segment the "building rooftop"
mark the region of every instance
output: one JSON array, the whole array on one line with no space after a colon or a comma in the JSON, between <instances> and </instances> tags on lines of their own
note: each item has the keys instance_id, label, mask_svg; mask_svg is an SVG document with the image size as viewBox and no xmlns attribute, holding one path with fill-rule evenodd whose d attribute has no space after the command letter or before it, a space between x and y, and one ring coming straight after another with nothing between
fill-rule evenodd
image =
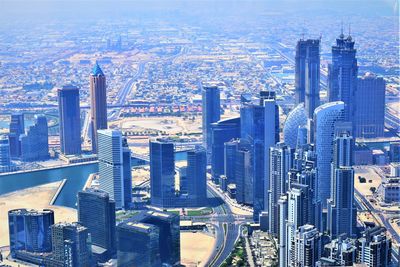
<instances>
[{"instance_id":1,"label":"building rooftop","mask_svg":"<svg viewBox=\"0 0 400 267\"><path fill-rule=\"evenodd\" d=\"M104 74L98 63L97 61L92 71L92 75L95 76L104 76Z\"/></svg>"}]
</instances>

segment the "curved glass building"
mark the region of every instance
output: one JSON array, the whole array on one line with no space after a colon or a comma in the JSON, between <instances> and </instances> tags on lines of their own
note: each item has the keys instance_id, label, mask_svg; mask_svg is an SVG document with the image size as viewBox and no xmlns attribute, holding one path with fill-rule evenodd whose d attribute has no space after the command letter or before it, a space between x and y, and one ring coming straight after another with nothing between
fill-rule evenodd
<instances>
[{"instance_id":1,"label":"curved glass building","mask_svg":"<svg viewBox=\"0 0 400 267\"><path fill-rule=\"evenodd\" d=\"M306 112L304 107L304 103L301 103L295 107L288 115L285 122L283 130L284 138L284 142L291 148L296 148L299 127L303 127L307 125L307 119Z\"/></svg>"},{"instance_id":2,"label":"curved glass building","mask_svg":"<svg viewBox=\"0 0 400 267\"><path fill-rule=\"evenodd\" d=\"M24 250L30 252L38 252L36 253L50 252L52 249L51 235L50 226L54 224L54 214L53 210L45 209L42 211L19 209L8 211L9 228L10 246L11 255L14 257L17 250Z\"/></svg>"},{"instance_id":3,"label":"curved glass building","mask_svg":"<svg viewBox=\"0 0 400 267\"><path fill-rule=\"evenodd\" d=\"M330 196L331 174L331 164L333 157L333 145L336 122L343 121L344 113L344 102L340 101L326 103L316 108L314 113L315 141L315 149L317 156L317 169L318 171L316 185L316 191L317 200L320 201L324 209L327 205L327 200Z\"/></svg>"}]
</instances>

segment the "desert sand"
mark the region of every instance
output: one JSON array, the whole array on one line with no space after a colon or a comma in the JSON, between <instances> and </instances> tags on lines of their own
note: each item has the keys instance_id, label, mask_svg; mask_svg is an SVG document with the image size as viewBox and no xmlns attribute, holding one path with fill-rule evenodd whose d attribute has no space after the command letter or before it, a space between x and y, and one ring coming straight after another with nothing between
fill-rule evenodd
<instances>
[{"instance_id":1,"label":"desert sand","mask_svg":"<svg viewBox=\"0 0 400 267\"><path fill-rule=\"evenodd\" d=\"M205 264L211 254L214 247L215 242L215 238L205 233L199 232L194 233L190 232L181 232L181 262L184 266L188 267L201 266L205 266Z\"/></svg>"}]
</instances>

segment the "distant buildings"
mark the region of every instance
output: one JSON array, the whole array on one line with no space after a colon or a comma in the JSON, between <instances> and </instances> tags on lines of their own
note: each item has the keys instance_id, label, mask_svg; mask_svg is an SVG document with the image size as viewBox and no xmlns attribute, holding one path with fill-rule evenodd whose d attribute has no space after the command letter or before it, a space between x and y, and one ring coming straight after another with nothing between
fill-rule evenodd
<instances>
[{"instance_id":1,"label":"distant buildings","mask_svg":"<svg viewBox=\"0 0 400 267\"><path fill-rule=\"evenodd\" d=\"M175 214L153 211L142 211L136 214L126 222L119 224L117 228L118 236L118 260L131 265L122 265L125 266L136 266L131 263L143 260L143 266L161 266L159 262L168 266L179 266L180 262L180 220L179 215ZM156 244L155 239L158 239ZM137 239L137 242L132 242ZM149 249L144 250L145 247Z\"/></svg>"},{"instance_id":2,"label":"distant buildings","mask_svg":"<svg viewBox=\"0 0 400 267\"><path fill-rule=\"evenodd\" d=\"M11 170L11 163L10 150L9 137L8 139L6 135L0 135L0 173L3 172L7 172Z\"/></svg>"},{"instance_id":3,"label":"distant buildings","mask_svg":"<svg viewBox=\"0 0 400 267\"><path fill-rule=\"evenodd\" d=\"M48 127L47 118L43 115L35 115L35 121L34 125L30 126L29 129L25 135L21 135L20 139L21 141L21 159L24 161L37 161L49 159Z\"/></svg>"},{"instance_id":4,"label":"distant buildings","mask_svg":"<svg viewBox=\"0 0 400 267\"><path fill-rule=\"evenodd\" d=\"M333 140L335 131L335 127L337 123L343 120L344 103L340 101L336 102L331 102L320 106L315 110L314 114L315 134L314 132L315 144L315 149L317 157L317 165L318 173L316 185L317 194L316 192L317 199L325 208L328 202L326 202L330 195L330 190L331 164L333 157Z\"/></svg>"},{"instance_id":5,"label":"distant buildings","mask_svg":"<svg viewBox=\"0 0 400 267\"><path fill-rule=\"evenodd\" d=\"M20 158L21 156L21 143L20 136L24 134L25 132L24 115L21 113L11 114L11 119L9 129L9 136L10 150L10 154L12 158Z\"/></svg>"},{"instance_id":6,"label":"distant buildings","mask_svg":"<svg viewBox=\"0 0 400 267\"><path fill-rule=\"evenodd\" d=\"M302 39L297 42L295 61L295 80L296 100L296 104L304 103L305 110L308 118L312 118L315 108L319 106L320 99L319 95L320 73L320 39L312 39L304 40Z\"/></svg>"},{"instance_id":7,"label":"distant buildings","mask_svg":"<svg viewBox=\"0 0 400 267\"><path fill-rule=\"evenodd\" d=\"M149 144L150 148L150 178L151 200L151 204L155 206L162 207L170 207L175 205L176 198L175 195L175 169L174 148L174 144L167 140L159 139L151 140Z\"/></svg>"},{"instance_id":8,"label":"distant buildings","mask_svg":"<svg viewBox=\"0 0 400 267\"><path fill-rule=\"evenodd\" d=\"M98 132L96 131L103 129L107 129L107 103L106 82L106 78L103 72L97 62L90 76L90 89L91 125L91 130L92 136L91 140L92 144L92 152L97 153Z\"/></svg>"},{"instance_id":9,"label":"distant buildings","mask_svg":"<svg viewBox=\"0 0 400 267\"><path fill-rule=\"evenodd\" d=\"M108 193L99 190L89 189L88 190L79 192L77 196L78 210L78 220L82 226L87 228L91 236L91 241L93 253L100 262L105 262L113 256L116 252L116 244L115 229L116 225L115 202L109 199Z\"/></svg>"},{"instance_id":10,"label":"distant buildings","mask_svg":"<svg viewBox=\"0 0 400 267\"><path fill-rule=\"evenodd\" d=\"M329 102L340 101L344 102L344 120L354 122L354 114L356 107L357 99L355 99L357 88L357 82L358 68L356 56L356 50L354 47L355 43L350 35L346 39L343 33L336 40L336 45L332 46L332 62L328 68L328 96Z\"/></svg>"},{"instance_id":11,"label":"distant buildings","mask_svg":"<svg viewBox=\"0 0 400 267\"><path fill-rule=\"evenodd\" d=\"M202 121L203 141L203 145L206 149L207 153L211 154L212 137L211 128L211 124L219 121L220 119L221 108L220 105L220 89L216 86L202 86Z\"/></svg>"},{"instance_id":12,"label":"distant buildings","mask_svg":"<svg viewBox=\"0 0 400 267\"><path fill-rule=\"evenodd\" d=\"M52 240L52 262L48 266L79 267L83 267L90 266L91 264L90 235L88 229L78 223L58 223L51 226Z\"/></svg>"},{"instance_id":13,"label":"distant buildings","mask_svg":"<svg viewBox=\"0 0 400 267\"><path fill-rule=\"evenodd\" d=\"M74 86L64 86L58 90L59 121L60 129L60 149L62 154L68 155L72 155L81 154L81 128L80 113L79 92L79 88Z\"/></svg>"},{"instance_id":14,"label":"distant buildings","mask_svg":"<svg viewBox=\"0 0 400 267\"><path fill-rule=\"evenodd\" d=\"M110 198L114 200L116 208L120 209L125 207L124 198L124 165L123 156L122 135L120 131L116 130L98 130L98 148L99 170L99 188L109 194Z\"/></svg>"},{"instance_id":15,"label":"distant buildings","mask_svg":"<svg viewBox=\"0 0 400 267\"><path fill-rule=\"evenodd\" d=\"M374 138L384 136L385 108L385 82L383 78L370 73L368 73L357 80L357 89L355 96L356 109L354 114L355 118L355 137Z\"/></svg>"}]
</instances>

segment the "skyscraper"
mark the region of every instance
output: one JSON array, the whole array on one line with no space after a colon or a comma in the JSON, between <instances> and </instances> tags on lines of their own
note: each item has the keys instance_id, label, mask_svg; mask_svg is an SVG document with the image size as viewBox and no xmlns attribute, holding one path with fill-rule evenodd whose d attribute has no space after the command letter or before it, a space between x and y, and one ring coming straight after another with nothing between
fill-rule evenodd
<instances>
[{"instance_id":1,"label":"skyscraper","mask_svg":"<svg viewBox=\"0 0 400 267\"><path fill-rule=\"evenodd\" d=\"M330 191L331 163L333 159L333 140L335 131L335 127L337 123L343 120L344 103L340 101L335 102L331 102L320 106L315 110L314 115L315 132L314 136L315 147L317 158L317 168L318 172L316 184L316 199L321 202L322 206L326 207L328 199L330 195Z\"/></svg>"},{"instance_id":2,"label":"skyscraper","mask_svg":"<svg viewBox=\"0 0 400 267\"><path fill-rule=\"evenodd\" d=\"M288 196L285 195L281 196L278 202L279 226L278 240L279 248L279 266L282 267L286 267L287 265L287 252L286 248L287 242L286 240L287 236L287 230L286 226L288 217L288 206L287 197Z\"/></svg>"},{"instance_id":3,"label":"skyscraper","mask_svg":"<svg viewBox=\"0 0 400 267\"><path fill-rule=\"evenodd\" d=\"M350 237L356 237L356 225L357 221L356 217L357 213L354 197L354 170L352 169L353 159L353 153L354 141L348 132L345 132L336 137L334 143L334 156L332 166L331 196L328 202L328 220L327 224L328 232L332 240L338 238L340 235L345 234Z\"/></svg>"},{"instance_id":4,"label":"skyscraper","mask_svg":"<svg viewBox=\"0 0 400 267\"><path fill-rule=\"evenodd\" d=\"M276 103L276 96L274 91L260 91L260 96L264 109L265 114L264 117L264 125L265 129L264 134L264 152L265 158L263 162L264 166L264 185L263 187L264 191L263 195L264 201L263 209L268 209L269 205L269 193L271 189L270 186L270 180L268 179L270 176L270 168L269 163L270 155L269 151L271 146L272 148L279 140L279 107ZM255 215L258 212L255 206L253 218ZM257 182L257 188L261 186Z\"/></svg>"},{"instance_id":5,"label":"skyscraper","mask_svg":"<svg viewBox=\"0 0 400 267\"><path fill-rule=\"evenodd\" d=\"M355 137L361 137L370 138L383 137L384 132L385 112L385 83L384 79L371 73L367 73L362 77L357 79L357 90L355 94L356 109L355 112Z\"/></svg>"},{"instance_id":6,"label":"skyscraper","mask_svg":"<svg viewBox=\"0 0 400 267\"><path fill-rule=\"evenodd\" d=\"M343 33L336 40L336 45L332 46L332 62L328 67L328 96L329 102L340 101L344 102L344 121L353 121L356 108L355 106L357 102L354 98L357 90L357 81L358 69L356 55L356 50L354 47L355 43L350 35L346 39Z\"/></svg>"},{"instance_id":7,"label":"skyscraper","mask_svg":"<svg viewBox=\"0 0 400 267\"><path fill-rule=\"evenodd\" d=\"M10 242L10 251L12 256L15 257L18 251L23 251L39 253L51 252L52 248L50 226L54 224L54 211L46 209L42 211L19 209L8 211L9 234Z\"/></svg>"},{"instance_id":8,"label":"skyscraper","mask_svg":"<svg viewBox=\"0 0 400 267\"><path fill-rule=\"evenodd\" d=\"M19 158L21 155L21 145L20 136L24 134L25 130L24 121L24 117L23 113L16 113L11 115L11 119L9 129L9 136L10 152L11 158Z\"/></svg>"},{"instance_id":9,"label":"skyscraper","mask_svg":"<svg viewBox=\"0 0 400 267\"><path fill-rule=\"evenodd\" d=\"M176 198L175 195L175 170L174 147L173 143L165 139L160 138L155 140L151 140L149 145L150 147L150 177L151 199L151 204L156 206L163 207L170 207L175 205Z\"/></svg>"},{"instance_id":10,"label":"skyscraper","mask_svg":"<svg viewBox=\"0 0 400 267\"><path fill-rule=\"evenodd\" d=\"M101 190L87 189L87 190L78 192L78 196L77 200L78 204L78 219L80 223L87 228L91 236L91 242L94 248L92 253L96 254L97 249L94 247L96 246L106 250L104 257L103 255L99 256L100 260L103 262L107 261L116 252L115 223L116 218L115 211L115 202L109 199L109 194Z\"/></svg>"},{"instance_id":11,"label":"skyscraper","mask_svg":"<svg viewBox=\"0 0 400 267\"><path fill-rule=\"evenodd\" d=\"M296 148L297 147L297 143L299 130L300 127L305 127L307 124L307 116L306 112L304 108L304 103L301 103L295 107L292 111L290 111L286 119L283 130L284 141L288 146L292 148Z\"/></svg>"},{"instance_id":12,"label":"skyscraper","mask_svg":"<svg viewBox=\"0 0 400 267\"><path fill-rule=\"evenodd\" d=\"M215 182L218 182L220 175L224 174L224 143L229 141L234 138L240 138L240 117L236 118L221 120L211 124L211 167L212 177Z\"/></svg>"},{"instance_id":13,"label":"skyscraper","mask_svg":"<svg viewBox=\"0 0 400 267\"><path fill-rule=\"evenodd\" d=\"M123 152L123 176L124 188L123 186L124 192L124 206L125 208L129 208L132 204L132 182L131 161L131 151L128 144L126 136L125 138L124 136L122 140Z\"/></svg>"},{"instance_id":14,"label":"skyscraper","mask_svg":"<svg viewBox=\"0 0 400 267\"><path fill-rule=\"evenodd\" d=\"M34 125L30 126L28 131L26 135L22 135L20 138L21 142L21 159L24 161L35 161L44 160L48 159L49 155L48 130L48 126L47 119L44 115L35 115L35 121Z\"/></svg>"},{"instance_id":15,"label":"skyscraper","mask_svg":"<svg viewBox=\"0 0 400 267\"><path fill-rule=\"evenodd\" d=\"M91 140L92 144L92 149L94 153L97 153L98 132L97 131L101 129L107 129L107 103L106 82L106 78L103 72L97 62L96 63L90 76L90 95L91 129L92 136Z\"/></svg>"},{"instance_id":16,"label":"skyscraper","mask_svg":"<svg viewBox=\"0 0 400 267\"><path fill-rule=\"evenodd\" d=\"M52 225L51 229L52 237L52 256L54 263L50 266L78 267L83 267L90 266L91 252L89 244L90 244L90 235L87 228L83 226L78 223L59 223Z\"/></svg>"},{"instance_id":17,"label":"skyscraper","mask_svg":"<svg viewBox=\"0 0 400 267\"><path fill-rule=\"evenodd\" d=\"M120 223L117 227L118 250L118 266L123 267L139 266L148 267L156 267L161 266L160 247L159 248L160 230L157 226L149 224L128 221Z\"/></svg>"},{"instance_id":18,"label":"skyscraper","mask_svg":"<svg viewBox=\"0 0 400 267\"><path fill-rule=\"evenodd\" d=\"M10 149L9 140L6 135L0 135L0 173L2 172L6 172L10 171L11 167Z\"/></svg>"},{"instance_id":19,"label":"skyscraper","mask_svg":"<svg viewBox=\"0 0 400 267\"><path fill-rule=\"evenodd\" d=\"M241 203L251 205L253 204L253 199L254 189L253 182L254 184L252 157L251 148L250 144L245 141L246 140L241 140L237 147L236 156L235 176L236 184L236 199L238 203Z\"/></svg>"},{"instance_id":20,"label":"skyscraper","mask_svg":"<svg viewBox=\"0 0 400 267\"><path fill-rule=\"evenodd\" d=\"M199 206L206 204L207 196L207 183L206 170L207 164L206 153L205 149L201 147L198 147L195 149L187 152L187 197L189 201L189 205Z\"/></svg>"},{"instance_id":21,"label":"skyscraper","mask_svg":"<svg viewBox=\"0 0 400 267\"><path fill-rule=\"evenodd\" d=\"M123 158L122 135L120 131L116 130L98 130L98 148L99 170L99 188L108 193L110 198L115 201L115 205L117 209L124 208L124 170L123 172L124 165Z\"/></svg>"},{"instance_id":22,"label":"skyscraper","mask_svg":"<svg viewBox=\"0 0 400 267\"><path fill-rule=\"evenodd\" d=\"M236 182L235 176L236 174L236 155L237 147L239 143L239 139L235 139L224 143L224 175L226 176L227 180L227 184L237 183Z\"/></svg>"},{"instance_id":23,"label":"skyscraper","mask_svg":"<svg viewBox=\"0 0 400 267\"><path fill-rule=\"evenodd\" d=\"M295 266L308 267L312 267L316 266L316 262L320 259L321 255L321 235L317 229L313 225L305 224L307 225L300 226L296 232L295 251L295 255L296 255L295 259L296 265L292 265Z\"/></svg>"},{"instance_id":24,"label":"skyscraper","mask_svg":"<svg viewBox=\"0 0 400 267\"><path fill-rule=\"evenodd\" d=\"M271 234L277 235L279 231L279 224L278 201L282 195L286 194L288 187L287 188L288 180L288 171L292 168L293 156L293 150L288 147L283 143L277 143L277 145L270 148L270 174L269 181L270 179L269 205L268 209L269 219L269 230Z\"/></svg>"},{"instance_id":25,"label":"skyscraper","mask_svg":"<svg viewBox=\"0 0 400 267\"><path fill-rule=\"evenodd\" d=\"M207 153L210 154L211 152L212 137L211 130L211 124L220 121L220 89L216 86L202 86L202 121L203 141L203 145L206 149Z\"/></svg>"},{"instance_id":26,"label":"skyscraper","mask_svg":"<svg viewBox=\"0 0 400 267\"><path fill-rule=\"evenodd\" d=\"M81 130L80 113L79 92L79 88L74 86L64 86L58 90L59 121L60 129L60 143L61 153L68 155L73 154L71 155L81 154Z\"/></svg>"},{"instance_id":27,"label":"skyscraper","mask_svg":"<svg viewBox=\"0 0 400 267\"><path fill-rule=\"evenodd\" d=\"M305 103L305 108L308 118L312 118L315 108L319 106L320 96L319 98L320 70L320 39L312 39L304 40L302 39L298 41L296 48L295 65L295 77L296 99L296 104Z\"/></svg>"}]
</instances>

